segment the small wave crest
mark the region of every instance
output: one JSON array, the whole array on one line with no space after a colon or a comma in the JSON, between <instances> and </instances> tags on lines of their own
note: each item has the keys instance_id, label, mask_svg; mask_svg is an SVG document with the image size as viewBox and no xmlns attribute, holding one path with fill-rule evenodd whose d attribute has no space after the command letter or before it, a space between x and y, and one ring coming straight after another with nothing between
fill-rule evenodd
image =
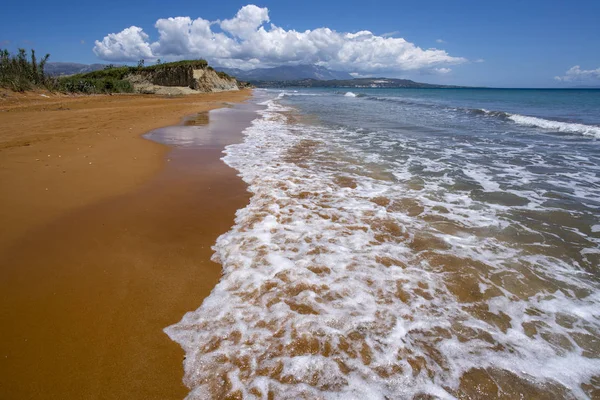
<instances>
[{"instance_id":1,"label":"small wave crest","mask_svg":"<svg viewBox=\"0 0 600 400\"><path fill-rule=\"evenodd\" d=\"M495 117L503 119L508 119L511 115L511 114L501 111L491 111L484 109L467 109L467 112L476 115L481 115Z\"/></svg>"},{"instance_id":2,"label":"small wave crest","mask_svg":"<svg viewBox=\"0 0 600 400\"><path fill-rule=\"evenodd\" d=\"M519 125L538 128L566 133L578 134L587 136L591 136L596 138L600 138L600 126L587 125L578 123L573 123L550 120L536 117L517 114L513 114L501 111L492 111L484 109L467 109L468 112L475 115L481 115L500 118L505 120L509 120Z\"/></svg>"},{"instance_id":3,"label":"small wave crest","mask_svg":"<svg viewBox=\"0 0 600 400\"><path fill-rule=\"evenodd\" d=\"M357 94L356 94L352 92L347 92L343 95L346 97L350 97L354 98L357 97Z\"/></svg>"},{"instance_id":4,"label":"small wave crest","mask_svg":"<svg viewBox=\"0 0 600 400\"><path fill-rule=\"evenodd\" d=\"M474 108L450 107L445 105L392 97L377 97L366 96L374 101L380 101L396 103L422 107L433 108L448 109L473 115L497 118L515 123L522 126L538 128L557 132L581 135L596 138L600 138L600 126L582 124L580 123L556 121L542 118L494 110L489 110L482 108Z\"/></svg>"},{"instance_id":5,"label":"small wave crest","mask_svg":"<svg viewBox=\"0 0 600 400\"><path fill-rule=\"evenodd\" d=\"M303 96L301 97L310 96L321 96L321 94L313 93L306 93L295 91L291 91L293 92L282 92L278 94L277 98L282 99L280 98L288 97L292 97Z\"/></svg>"},{"instance_id":6,"label":"small wave crest","mask_svg":"<svg viewBox=\"0 0 600 400\"><path fill-rule=\"evenodd\" d=\"M600 138L600 127L598 126L587 125L578 123L570 123L550 120L534 117L515 114L509 114L508 119L520 125L534 127L566 133L571 133L594 137L595 138Z\"/></svg>"}]
</instances>

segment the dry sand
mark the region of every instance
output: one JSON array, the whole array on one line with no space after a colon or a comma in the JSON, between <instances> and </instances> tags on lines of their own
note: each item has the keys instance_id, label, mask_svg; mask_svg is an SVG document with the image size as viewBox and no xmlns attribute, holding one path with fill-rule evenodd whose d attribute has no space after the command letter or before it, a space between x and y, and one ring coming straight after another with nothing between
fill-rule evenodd
<instances>
[{"instance_id":1,"label":"dry sand","mask_svg":"<svg viewBox=\"0 0 600 400\"><path fill-rule=\"evenodd\" d=\"M42 97L37 94L0 101L0 398L155 399L181 398L188 392L181 382L183 352L161 331L165 326L177 322L186 311L196 309L220 277L220 266L209 261L215 239L232 225L235 210L247 203L248 193L235 172L220 161L222 146L172 151L166 163L167 147L139 137L150 129L177 123L182 116L244 100L250 91L162 99L150 96ZM241 126L231 125L238 141Z\"/></svg>"},{"instance_id":2,"label":"dry sand","mask_svg":"<svg viewBox=\"0 0 600 400\"><path fill-rule=\"evenodd\" d=\"M143 95L93 96L59 96L43 97L39 92L5 97L0 93L0 199L0 219L2 226L0 233L0 250L32 228L50 221L66 211L112 196L130 191L155 174L163 165L167 147L148 141L138 139L140 135L152 129L177 123L183 116L206 110L222 107L224 103L241 101L251 95L249 90L175 97L163 97Z\"/></svg>"}]
</instances>

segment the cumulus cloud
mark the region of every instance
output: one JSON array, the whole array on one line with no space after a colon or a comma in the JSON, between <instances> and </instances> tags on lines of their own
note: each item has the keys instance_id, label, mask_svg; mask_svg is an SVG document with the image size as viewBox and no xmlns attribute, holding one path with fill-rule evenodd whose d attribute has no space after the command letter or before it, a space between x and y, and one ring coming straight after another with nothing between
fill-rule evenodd
<instances>
[{"instance_id":1,"label":"cumulus cloud","mask_svg":"<svg viewBox=\"0 0 600 400\"><path fill-rule=\"evenodd\" d=\"M225 20L220 23L220 27L225 31L230 33L238 38L245 39L251 38L252 36L263 23L270 21L267 8L260 8L254 5L247 5L239 10L234 18L227 20Z\"/></svg>"},{"instance_id":2,"label":"cumulus cloud","mask_svg":"<svg viewBox=\"0 0 600 400\"><path fill-rule=\"evenodd\" d=\"M95 41L94 52L104 60L113 61L132 61L144 58L152 58L153 54L148 41L149 37L140 27L132 26L118 33L107 34L102 41Z\"/></svg>"},{"instance_id":3,"label":"cumulus cloud","mask_svg":"<svg viewBox=\"0 0 600 400\"><path fill-rule=\"evenodd\" d=\"M180 17L159 19L154 26L158 32L158 40L151 42L148 35L140 27L132 26L118 33L112 33L95 42L94 53L102 59L112 61L133 61L158 58L177 59L193 57L207 59L213 64L229 67L247 68L279 65L316 64L330 68L358 72L435 70L444 66L466 62L466 58L450 56L446 51L437 49L423 49L402 38L396 38L385 35L378 36L366 30L355 33L338 32L325 27L304 31L286 30L270 22L268 9L246 4L232 19L210 21L200 18Z\"/></svg>"},{"instance_id":4,"label":"cumulus cloud","mask_svg":"<svg viewBox=\"0 0 600 400\"><path fill-rule=\"evenodd\" d=\"M554 79L558 81L569 82L575 81L579 81L600 80L600 68L592 70L582 70L580 66L576 65L571 68L566 72L564 76L556 76Z\"/></svg>"}]
</instances>

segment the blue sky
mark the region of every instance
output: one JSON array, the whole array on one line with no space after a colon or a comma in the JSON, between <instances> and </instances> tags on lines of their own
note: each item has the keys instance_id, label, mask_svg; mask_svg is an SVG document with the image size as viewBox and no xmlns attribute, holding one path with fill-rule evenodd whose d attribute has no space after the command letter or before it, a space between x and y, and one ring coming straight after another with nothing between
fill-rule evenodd
<instances>
[{"instance_id":1,"label":"blue sky","mask_svg":"<svg viewBox=\"0 0 600 400\"><path fill-rule=\"evenodd\" d=\"M600 1L460 1L293 1L230 2L224 1L118 1L106 0L100 3L79 1L37 2L7 1L3 7L3 22L0 26L0 47L15 51L18 47L33 48L40 53L51 53L51 61L96 62L121 62L141 58L166 60L194 56L208 58L211 63L242 67L311 61L322 62L329 68L341 69L361 75L403 77L425 82L510 87L534 87L600 85ZM188 16L191 21L201 18L206 21L229 20L229 24L210 24L210 36L190 38L184 20L168 22L167 17ZM116 34L132 26L139 27L138 32L127 31L94 50L96 40L101 41L109 34ZM256 4L257 8L247 9L247 16L234 17L246 4ZM171 33L161 38L155 24L162 18L164 30ZM311 30L311 34L299 38L289 32ZM373 34L357 38L347 35L366 30ZM260 24L268 34L256 36ZM262 58L262 46L271 53ZM269 33L273 29L270 24L276 25L281 31ZM245 26L245 18L250 18L252 27ZM328 33L317 28L327 28L337 33ZM407 44L388 39L403 38ZM217 46L208 51L210 43Z\"/></svg>"}]
</instances>

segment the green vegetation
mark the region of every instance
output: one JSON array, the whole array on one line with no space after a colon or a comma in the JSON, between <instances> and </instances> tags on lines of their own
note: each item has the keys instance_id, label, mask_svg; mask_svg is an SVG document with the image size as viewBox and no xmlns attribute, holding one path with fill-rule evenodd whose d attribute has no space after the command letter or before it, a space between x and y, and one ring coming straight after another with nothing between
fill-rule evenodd
<instances>
[{"instance_id":1,"label":"green vegetation","mask_svg":"<svg viewBox=\"0 0 600 400\"><path fill-rule=\"evenodd\" d=\"M78 77L86 79L109 79L122 80L128 75L138 70L134 67L123 66L119 67L110 66L110 65L101 70L94 71L81 74L72 75L68 76L69 78Z\"/></svg>"},{"instance_id":2,"label":"green vegetation","mask_svg":"<svg viewBox=\"0 0 600 400\"><path fill-rule=\"evenodd\" d=\"M98 93L129 93L133 92L133 85L126 79L126 76L138 70L134 67L114 67L108 66L103 70L95 71L87 73L74 75L58 78L57 90L64 92L70 92L91 94Z\"/></svg>"},{"instance_id":3,"label":"green vegetation","mask_svg":"<svg viewBox=\"0 0 600 400\"><path fill-rule=\"evenodd\" d=\"M191 67L195 69L207 69L214 71L208 64L206 60L201 59L195 60L187 60L165 63L158 61L155 65L145 66L145 60L140 60L135 67L131 66L124 66L116 67L110 64L102 70L62 77L51 77L44 73L44 66L50 55L46 54L38 63L33 49L28 59L25 49L20 49L16 55L12 55L6 50L0 49L0 87L8 88L18 92L37 88L63 92L92 94L99 93L133 93L133 85L128 79L128 75L149 73L165 71L182 67ZM234 79L224 72L216 72L218 76L224 79Z\"/></svg>"},{"instance_id":4,"label":"green vegetation","mask_svg":"<svg viewBox=\"0 0 600 400\"><path fill-rule=\"evenodd\" d=\"M93 93L132 92L134 87L123 77L130 72L130 67L113 68L102 71L95 76L95 72L58 78L47 75L44 70L45 65L50 55L46 54L38 63L35 52L31 50L30 58L24 49L20 49L16 55L11 55L7 50L0 50L0 87L22 92L27 90L38 89L45 89L51 91Z\"/></svg>"},{"instance_id":5,"label":"green vegetation","mask_svg":"<svg viewBox=\"0 0 600 400\"><path fill-rule=\"evenodd\" d=\"M216 71L217 76L218 76L223 79L235 79L226 73L221 71L220 71Z\"/></svg>"},{"instance_id":6,"label":"green vegetation","mask_svg":"<svg viewBox=\"0 0 600 400\"><path fill-rule=\"evenodd\" d=\"M203 59L199 59L197 60L185 60L173 62L165 63L161 63L157 62L155 65L143 67L142 71L154 71L162 69L171 68L181 66L190 66L196 69L206 69L204 68L212 69L208 65L207 61Z\"/></svg>"},{"instance_id":7,"label":"green vegetation","mask_svg":"<svg viewBox=\"0 0 600 400\"><path fill-rule=\"evenodd\" d=\"M224 72L220 71L215 71L213 67L209 66L205 67L210 71L214 71L220 78L225 79L235 79L235 78Z\"/></svg>"},{"instance_id":8,"label":"green vegetation","mask_svg":"<svg viewBox=\"0 0 600 400\"><path fill-rule=\"evenodd\" d=\"M35 88L46 88L50 89L54 84L53 80L44 73L44 67L50 55L46 54L38 63L36 58L35 51L31 50L30 58L28 58L25 49L20 49L16 55L12 55L6 50L0 49L0 87L8 88L17 91L23 91Z\"/></svg>"},{"instance_id":9,"label":"green vegetation","mask_svg":"<svg viewBox=\"0 0 600 400\"><path fill-rule=\"evenodd\" d=\"M66 92L99 93L128 93L133 92L133 85L126 79L128 75L136 73L153 72L184 66L190 66L196 69L209 68L207 61L201 59L199 60L188 60L166 63L159 63L149 66L144 66L144 60L140 60L135 67L124 66L120 67L107 66L105 69L86 73L59 78L59 90Z\"/></svg>"},{"instance_id":10,"label":"green vegetation","mask_svg":"<svg viewBox=\"0 0 600 400\"><path fill-rule=\"evenodd\" d=\"M133 92L133 85L127 79L99 78L84 78L80 76L74 75L75 76L65 77L58 79L58 90L62 92L83 93L89 94L112 93L129 93Z\"/></svg>"},{"instance_id":11,"label":"green vegetation","mask_svg":"<svg viewBox=\"0 0 600 400\"><path fill-rule=\"evenodd\" d=\"M133 85L127 80L127 76L131 74L137 74L147 72L154 72L181 67L186 67L190 66L195 69L210 68L205 60L190 60L178 61L167 63L158 63L145 67L144 60L140 60L135 67L118 67L108 66L102 70L90 72L64 77L58 79L58 90L65 92L98 93L129 93L133 92Z\"/></svg>"}]
</instances>

